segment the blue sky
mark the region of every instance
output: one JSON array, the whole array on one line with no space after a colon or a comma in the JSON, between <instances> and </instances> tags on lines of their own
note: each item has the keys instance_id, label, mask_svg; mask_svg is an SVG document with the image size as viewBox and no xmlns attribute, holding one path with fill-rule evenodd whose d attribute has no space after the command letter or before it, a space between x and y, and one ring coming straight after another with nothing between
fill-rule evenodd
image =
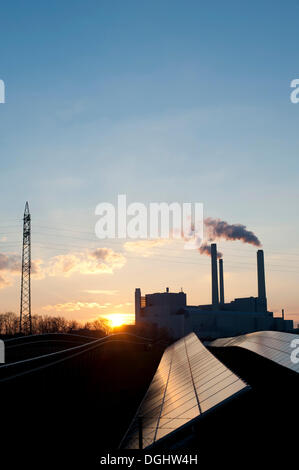
<instances>
[{"instance_id":1,"label":"blue sky","mask_svg":"<svg viewBox=\"0 0 299 470\"><path fill-rule=\"evenodd\" d=\"M36 244L34 255L44 260L72 249L66 232L63 246L56 252L50 228L73 230L74 237L80 237L79 231L91 233L76 244L98 243L93 237L95 205L103 201L115 202L117 194L126 193L129 201L199 201L204 203L206 215L246 225L260 237L269 260L268 280L273 310L285 306L290 313L299 312L299 303L295 288L298 283L298 191L299 106L290 102L290 81L298 77L298 1L207 2L199 1L33 1L4 1L1 6L0 55L0 78L6 83L6 103L0 105L1 176L2 203L0 209L3 225L20 223L25 201L30 200ZM79 302L81 294L75 295L71 286L92 283L112 290L117 282L120 302L130 302L133 290L149 260L127 261L124 268L110 276L82 280L78 273L66 280L61 293L61 302ZM144 290L160 289L170 278L176 290L182 281L193 303L209 300L208 281L190 272L190 266L182 264L172 279L173 266L157 261L161 281L144 275ZM46 278L36 281L36 308L39 312L44 305L57 304L48 292L55 280ZM19 230L3 226L3 252L19 251ZM12 285L0 290L4 308L16 309L17 276ZM237 244L227 244L225 254L249 256L254 268L254 249ZM243 267L232 262L228 278ZM239 285L231 283L231 296L240 294ZM242 285L246 296L247 272ZM206 269L208 260L198 259ZM203 288L197 292L197 285L202 282ZM99 296L98 303L107 301Z\"/></svg>"}]
</instances>

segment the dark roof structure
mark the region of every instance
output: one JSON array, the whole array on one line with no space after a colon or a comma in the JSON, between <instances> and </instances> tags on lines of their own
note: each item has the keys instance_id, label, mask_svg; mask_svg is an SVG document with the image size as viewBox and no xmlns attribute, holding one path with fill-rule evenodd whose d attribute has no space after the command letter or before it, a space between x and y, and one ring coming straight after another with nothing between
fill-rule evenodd
<instances>
[{"instance_id":1,"label":"dark roof structure","mask_svg":"<svg viewBox=\"0 0 299 470\"><path fill-rule=\"evenodd\" d=\"M268 359L275 362L280 365L288 368L298 373L299 371L299 353L296 357L296 348L299 349L299 336L291 333L272 331L260 331L231 338L220 338L213 341L208 345L215 347L231 347L235 346L247 349Z\"/></svg>"},{"instance_id":2,"label":"dark roof structure","mask_svg":"<svg viewBox=\"0 0 299 470\"><path fill-rule=\"evenodd\" d=\"M200 341L195 334L191 334L177 341L166 349L148 390L130 426L121 443L120 448L134 449L151 447L161 440L192 424L206 413L249 388L249 386L211 354Z\"/></svg>"}]
</instances>

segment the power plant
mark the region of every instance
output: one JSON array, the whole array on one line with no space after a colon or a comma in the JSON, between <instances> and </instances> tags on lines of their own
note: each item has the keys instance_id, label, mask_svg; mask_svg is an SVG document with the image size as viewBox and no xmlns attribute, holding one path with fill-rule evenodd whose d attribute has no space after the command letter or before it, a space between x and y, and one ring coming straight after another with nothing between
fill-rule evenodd
<instances>
[{"instance_id":1,"label":"power plant","mask_svg":"<svg viewBox=\"0 0 299 470\"><path fill-rule=\"evenodd\" d=\"M200 339L213 339L221 337L234 336L257 331L269 330L290 332L293 328L293 321L280 318L274 318L273 313L267 310L267 304L264 261L264 252L260 248L257 252L257 275L258 293L257 297L236 298L230 302L225 302L224 277L224 270L222 257L217 263L217 246L214 242L211 246L211 304L192 306L187 305L187 295L183 292L171 293L167 287L166 292L142 295L138 287L135 291L135 320L137 325L143 323L151 324L161 328L166 328L171 335L177 339L194 331Z\"/></svg>"}]
</instances>

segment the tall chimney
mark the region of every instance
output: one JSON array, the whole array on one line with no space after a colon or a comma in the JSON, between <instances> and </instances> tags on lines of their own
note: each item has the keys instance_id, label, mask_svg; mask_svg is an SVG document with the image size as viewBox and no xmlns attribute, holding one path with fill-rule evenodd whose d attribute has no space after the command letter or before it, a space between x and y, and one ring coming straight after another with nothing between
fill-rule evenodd
<instances>
[{"instance_id":1,"label":"tall chimney","mask_svg":"<svg viewBox=\"0 0 299 470\"><path fill-rule=\"evenodd\" d=\"M266 299L265 275L264 266L264 254L263 250L258 250L257 253L257 266L258 286L258 295L259 299Z\"/></svg>"},{"instance_id":2,"label":"tall chimney","mask_svg":"<svg viewBox=\"0 0 299 470\"><path fill-rule=\"evenodd\" d=\"M136 288L135 291L135 324L136 322L137 324L140 319L141 301L141 292L140 288Z\"/></svg>"},{"instance_id":3,"label":"tall chimney","mask_svg":"<svg viewBox=\"0 0 299 470\"><path fill-rule=\"evenodd\" d=\"M211 264L212 284L212 305L214 310L217 310L219 306L218 287L218 283L217 262L217 246L215 243L211 244Z\"/></svg>"},{"instance_id":4,"label":"tall chimney","mask_svg":"<svg viewBox=\"0 0 299 470\"><path fill-rule=\"evenodd\" d=\"M258 288L258 298L259 310L264 312L267 311L267 306L266 291L265 280L264 259L264 254L263 250L258 250L257 253L257 266Z\"/></svg>"},{"instance_id":5,"label":"tall chimney","mask_svg":"<svg viewBox=\"0 0 299 470\"><path fill-rule=\"evenodd\" d=\"M221 257L219 260L219 286L220 300L220 304L224 304L224 285L223 268L223 260Z\"/></svg>"}]
</instances>

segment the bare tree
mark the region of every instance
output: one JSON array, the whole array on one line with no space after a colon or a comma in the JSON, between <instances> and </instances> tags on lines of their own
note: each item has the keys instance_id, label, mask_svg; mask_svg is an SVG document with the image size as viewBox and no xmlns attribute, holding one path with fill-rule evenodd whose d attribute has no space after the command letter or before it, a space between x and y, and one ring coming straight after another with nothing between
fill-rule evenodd
<instances>
[{"instance_id":1,"label":"bare tree","mask_svg":"<svg viewBox=\"0 0 299 470\"><path fill-rule=\"evenodd\" d=\"M32 328L33 334L60 333L66 333L88 331L96 332L102 336L107 335L110 331L109 322L107 319L101 318L97 319L92 322L85 323L84 327L77 320L68 320L61 316L37 315L36 314L32 316ZM7 312L0 315L0 334L5 335L14 335L19 333L19 316L12 312Z\"/></svg>"}]
</instances>

